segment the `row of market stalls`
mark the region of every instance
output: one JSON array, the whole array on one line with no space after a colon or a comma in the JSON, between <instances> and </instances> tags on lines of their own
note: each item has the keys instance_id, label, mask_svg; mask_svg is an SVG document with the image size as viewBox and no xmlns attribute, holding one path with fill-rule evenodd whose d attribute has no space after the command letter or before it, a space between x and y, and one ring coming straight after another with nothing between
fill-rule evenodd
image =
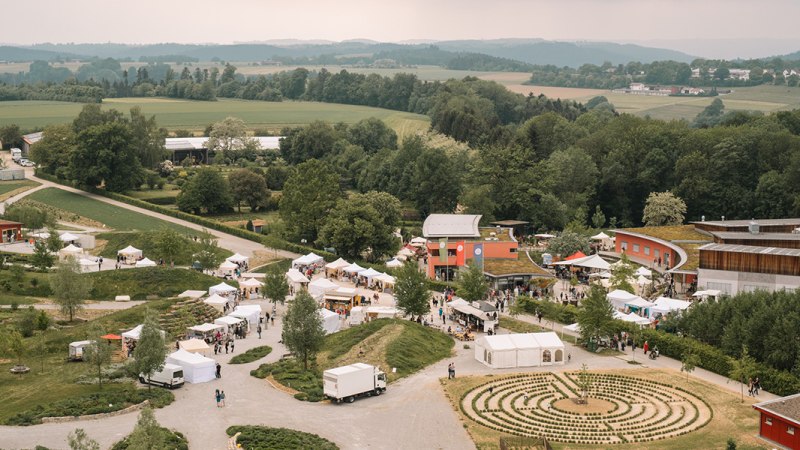
<instances>
[{"instance_id":1,"label":"row of market stalls","mask_svg":"<svg viewBox=\"0 0 800 450\"><path fill-rule=\"evenodd\" d=\"M470 331L495 332L499 324L498 313L496 307L490 303L482 301L472 302L472 303L460 298L455 298L447 304L448 314L454 322L465 328L465 331Z\"/></svg>"}]
</instances>

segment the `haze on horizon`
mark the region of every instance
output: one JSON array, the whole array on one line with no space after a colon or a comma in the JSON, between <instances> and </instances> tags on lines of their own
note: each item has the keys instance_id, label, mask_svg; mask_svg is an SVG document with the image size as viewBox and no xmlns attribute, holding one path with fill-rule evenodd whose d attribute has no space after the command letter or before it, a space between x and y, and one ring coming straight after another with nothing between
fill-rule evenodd
<instances>
[{"instance_id":1,"label":"haze on horizon","mask_svg":"<svg viewBox=\"0 0 800 450\"><path fill-rule=\"evenodd\" d=\"M793 0L704 0L700 2L687 0L497 0L490 2L475 0L407 0L400 2L345 0L336 1L306 0L279 2L272 0L231 0L222 3L209 0L139 0L126 8L110 7L107 0L31 0L24 2L10 2L3 6L4 17L20 20L6 20L0 33L0 41L7 44L62 43L117 43L144 44L164 42L189 43L215 43L254 42L277 39L322 40L338 41L359 38L383 41L537 38L551 40L628 42L678 50L697 56L724 58L761 57L800 50L800 29L795 21L800 15L800 2Z\"/></svg>"}]
</instances>

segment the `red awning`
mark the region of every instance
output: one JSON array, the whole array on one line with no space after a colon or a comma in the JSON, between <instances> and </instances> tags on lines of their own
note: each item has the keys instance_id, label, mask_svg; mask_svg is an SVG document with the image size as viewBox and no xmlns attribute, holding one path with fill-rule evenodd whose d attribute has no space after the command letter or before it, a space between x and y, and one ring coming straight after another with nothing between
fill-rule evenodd
<instances>
[{"instance_id":1,"label":"red awning","mask_svg":"<svg viewBox=\"0 0 800 450\"><path fill-rule=\"evenodd\" d=\"M586 255L581 251L579 251L565 258L565 260L572 260L586 257L588 255Z\"/></svg>"},{"instance_id":2,"label":"red awning","mask_svg":"<svg viewBox=\"0 0 800 450\"><path fill-rule=\"evenodd\" d=\"M113 334L105 334L107 335L101 336L101 339L114 340L121 340L122 338L121 336Z\"/></svg>"}]
</instances>

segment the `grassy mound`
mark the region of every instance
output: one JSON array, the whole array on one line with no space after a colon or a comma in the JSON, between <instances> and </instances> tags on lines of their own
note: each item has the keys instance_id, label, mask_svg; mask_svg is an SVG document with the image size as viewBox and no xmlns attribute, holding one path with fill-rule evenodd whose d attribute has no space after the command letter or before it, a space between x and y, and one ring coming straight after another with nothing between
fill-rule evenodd
<instances>
[{"instance_id":1,"label":"grassy mound","mask_svg":"<svg viewBox=\"0 0 800 450\"><path fill-rule=\"evenodd\" d=\"M284 428L276 428L261 426L231 426L226 431L229 436L233 436L237 433L241 433L237 439L237 443L241 444L244 449L251 450L287 450L304 449L327 450L335 450L339 448L336 444L317 435Z\"/></svg>"},{"instance_id":2,"label":"grassy mound","mask_svg":"<svg viewBox=\"0 0 800 450\"><path fill-rule=\"evenodd\" d=\"M130 245L142 250L144 255L154 261L158 261L162 257L154 242L158 231L151 231L147 232L128 232L104 233L97 235L97 240L107 241L98 255L111 260L115 260L118 251ZM201 244L191 239L191 236L196 236L202 234L200 231L193 234L188 235L181 252L175 259L175 265L186 266L190 266L194 260L192 255L199 253L202 249ZM230 251L221 248L217 250L223 258L233 255Z\"/></svg>"},{"instance_id":3,"label":"grassy mound","mask_svg":"<svg viewBox=\"0 0 800 450\"><path fill-rule=\"evenodd\" d=\"M282 360L275 363L262 365L250 374L263 379L271 374L277 382L300 392L295 397L301 400L318 401L322 399L322 372L327 369L359 362L364 362L385 369L389 382L412 374L431 364L449 356L454 345L452 338L440 332L410 321L395 319L379 319L325 337L324 347L308 370L303 370L301 362L291 359ZM394 367L397 371L391 372Z\"/></svg>"},{"instance_id":4,"label":"grassy mound","mask_svg":"<svg viewBox=\"0 0 800 450\"><path fill-rule=\"evenodd\" d=\"M114 412L142 402L148 399L153 407L159 408L170 404L174 399L172 392L164 389L139 389L129 384L124 389L118 390L107 389L87 395L65 399L47 404L37 406L17 414L4 421L5 425L29 425L41 423L42 417L63 417Z\"/></svg>"},{"instance_id":5,"label":"grassy mound","mask_svg":"<svg viewBox=\"0 0 800 450\"><path fill-rule=\"evenodd\" d=\"M262 358L266 356L271 353L272 349L270 346L261 346L250 349L243 353L235 356L230 360L229 364L242 364L251 362Z\"/></svg>"},{"instance_id":6,"label":"grassy mound","mask_svg":"<svg viewBox=\"0 0 800 450\"><path fill-rule=\"evenodd\" d=\"M90 295L90 299L103 300L113 300L116 295L130 295L133 300L143 300L149 295L154 295L164 298L173 297L186 290L204 290L219 283L221 279L192 270L162 267L127 269L89 273L82 275L94 281ZM236 282L228 281L226 283L236 286Z\"/></svg>"},{"instance_id":7,"label":"grassy mound","mask_svg":"<svg viewBox=\"0 0 800 450\"><path fill-rule=\"evenodd\" d=\"M188 327L204 323L213 323L214 320L222 316L221 312L212 306L208 305L197 299L190 299L171 305L169 310L161 315L159 322L161 329L165 331L171 336L179 336L185 334Z\"/></svg>"},{"instance_id":8,"label":"grassy mound","mask_svg":"<svg viewBox=\"0 0 800 450\"><path fill-rule=\"evenodd\" d=\"M165 444L165 449L176 450L189 450L188 441L182 433L168 429L164 427L159 427L154 431L157 433L163 435L163 441ZM114 444L111 448L111 450L138 450L135 448L130 447L129 436L126 437Z\"/></svg>"}]
</instances>

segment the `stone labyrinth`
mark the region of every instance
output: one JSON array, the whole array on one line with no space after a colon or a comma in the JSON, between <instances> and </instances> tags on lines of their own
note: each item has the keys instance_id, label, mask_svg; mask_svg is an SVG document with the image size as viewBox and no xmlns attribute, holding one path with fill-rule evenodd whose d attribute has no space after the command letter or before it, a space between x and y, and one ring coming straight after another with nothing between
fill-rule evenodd
<instances>
[{"instance_id":1,"label":"stone labyrinth","mask_svg":"<svg viewBox=\"0 0 800 450\"><path fill-rule=\"evenodd\" d=\"M679 436L701 428L712 418L713 413L703 400L679 387L635 377L609 374L591 374L592 386L589 392L589 403L585 405L573 401L578 398L577 373L530 373L509 376L490 381L467 392L461 401L461 408L465 415L479 424L501 432L520 436L543 437L560 442L588 444L610 444L652 441Z\"/></svg>"}]
</instances>

